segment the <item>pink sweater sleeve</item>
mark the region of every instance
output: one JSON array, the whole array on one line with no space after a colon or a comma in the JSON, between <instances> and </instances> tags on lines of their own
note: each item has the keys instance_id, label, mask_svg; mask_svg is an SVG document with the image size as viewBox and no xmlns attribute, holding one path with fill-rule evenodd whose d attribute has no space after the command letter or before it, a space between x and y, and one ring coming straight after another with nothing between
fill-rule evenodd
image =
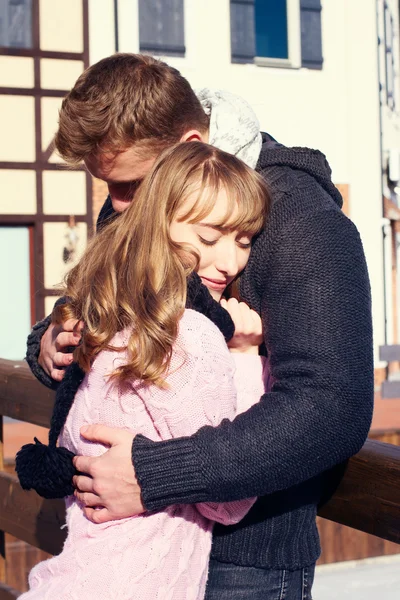
<instances>
[{"instance_id":1,"label":"pink sweater sleeve","mask_svg":"<svg viewBox=\"0 0 400 600\"><path fill-rule=\"evenodd\" d=\"M270 391L271 385L268 360L262 356L250 354L236 353L232 353L236 368L234 379L235 385L237 392L237 415L246 411L260 400L261 396L268 391Z\"/></svg>"},{"instance_id":2,"label":"pink sweater sleeve","mask_svg":"<svg viewBox=\"0 0 400 600\"><path fill-rule=\"evenodd\" d=\"M167 382L170 387L166 390L158 390L153 387L146 405L163 439L185 436L189 436L205 425L217 426L225 419L233 420L237 413L237 397L235 385L235 364L221 333L213 323L201 314L191 310L186 310L180 324L180 331L177 342L177 347L170 366ZM227 525L240 521L255 502L254 498L241 501L222 503L209 503L196 505L199 512L211 520Z\"/></svg>"},{"instance_id":3,"label":"pink sweater sleeve","mask_svg":"<svg viewBox=\"0 0 400 600\"><path fill-rule=\"evenodd\" d=\"M268 362L266 358L261 356L238 353L230 353L235 365L234 381L237 397L237 405L236 414L244 412L253 405L258 402L263 394L269 389L270 381ZM243 518L243 502L238 502L214 503L206 503L197 505L200 512L205 516L226 525L235 523ZM253 505L256 499L254 498L244 501L249 503L249 508Z\"/></svg>"}]
</instances>

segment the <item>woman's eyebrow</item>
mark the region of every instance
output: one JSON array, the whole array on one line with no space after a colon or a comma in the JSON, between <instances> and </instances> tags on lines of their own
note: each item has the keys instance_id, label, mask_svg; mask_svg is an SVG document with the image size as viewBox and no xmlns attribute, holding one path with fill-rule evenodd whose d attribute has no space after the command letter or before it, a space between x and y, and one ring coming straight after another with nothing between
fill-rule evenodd
<instances>
[{"instance_id":1,"label":"woman's eyebrow","mask_svg":"<svg viewBox=\"0 0 400 600\"><path fill-rule=\"evenodd\" d=\"M206 227L211 228L219 232L223 232L228 231L229 228L227 227L222 226L204 222L200 222L196 224L203 227Z\"/></svg>"}]
</instances>

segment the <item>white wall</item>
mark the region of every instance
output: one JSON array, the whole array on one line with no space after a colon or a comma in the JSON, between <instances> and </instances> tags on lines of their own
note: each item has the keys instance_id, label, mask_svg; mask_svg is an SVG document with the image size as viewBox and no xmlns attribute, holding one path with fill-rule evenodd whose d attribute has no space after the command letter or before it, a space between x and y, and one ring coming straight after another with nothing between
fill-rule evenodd
<instances>
[{"instance_id":1,"label":"white wall","mask_svg":"<svg viewBox=\"0 0 400 600\"><path fill-rule=\"evenodd\" d=\"M318 148L326 154L331 165L335 183L350 184L350 215L359 229L366 253L372 285L375 348L384 342L384 266L383 262L381 170L376 0L322 0L322 33L324 64L322 70L275 68L231 63L229 0L185 0L185 58L162 57L170 64L178 68L194 87L213 87L227 89L246 98L258 114L262 128L287 145L300 145ZM119 0L119 27L120 51L137 52L139 47L138 30L137 1ZM91 26L92 56L106 55L114 35L109 32L109 42L105 42L104 20L110 9L111 0L91 0L91 4L96 3L97 19L102 10L102 41L95 26ZM388 117L386 125L386 137L400 145L399 127ZM398 20L397 2L389 0L396 8L395 16Z\"/></svg>"}]
</instances>

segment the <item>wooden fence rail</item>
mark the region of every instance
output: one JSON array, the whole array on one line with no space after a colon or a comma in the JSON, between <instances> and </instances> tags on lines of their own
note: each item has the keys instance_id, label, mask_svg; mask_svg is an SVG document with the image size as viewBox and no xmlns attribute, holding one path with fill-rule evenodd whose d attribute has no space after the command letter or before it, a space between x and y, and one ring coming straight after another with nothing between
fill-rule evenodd
<instances>
[{"instance_id":1,"label":"wooden fence rail","mask_svg":"<svg viewBox=\"0 0 400 600\"><path fill-rule=\"evenodd\" d=\"M6 564L4 532L52 554L59 552L65 537L65 530L60 528L64 520L64 501L51 501L42 499L33 492L26 492L21 489L15 476L4 471L2 417L6 416L48 428L54 399L54 394L36 381L25 363L0 359L0 600L9 600L18 597L18 592L4 585ZM368 439L362 450L349 461L338 487L319 511L319 516L399 544L400 540L400 447Z\"/></svg>"}]
</instances>

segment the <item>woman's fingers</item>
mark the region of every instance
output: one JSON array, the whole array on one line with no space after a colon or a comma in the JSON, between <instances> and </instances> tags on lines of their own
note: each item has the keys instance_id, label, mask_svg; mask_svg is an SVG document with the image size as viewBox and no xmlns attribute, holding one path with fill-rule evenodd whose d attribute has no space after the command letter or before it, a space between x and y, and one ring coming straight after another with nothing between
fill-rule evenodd
<instances>
[{"instance_id":1,"label":"woman's fingers","mask_svg":"<svg viewBox=\"0 0 400 600\"><path fill-rule=\"evenodd\" d=\"M235 332L233 337L230 341L228 345L231 350L254 353L258 353L258 346L263 342L262 323L259 315L244 302L239 302L234 298L227 300L221 300L221 304L229 313L233 321L235 328Z\"/></svg>"},{"instance_id":2,"label":"woman's fingers","mask_svg":"<svg viewBox=\"0 0 400 600\"><path fill-rule=\"evenodd\" d=\"M244 302L238 302L236 298L231 298L228 300L222 300L221 304L229 313L235 325L235 334L240 334L251 335L256 330L258 333L259 328L258 324L253 315L259 316Z\"/></svg>"},{"instance_id":3,"label":"woman's fingers","mask_svg":"<svg viewBox=\"0 0 400 600\"><path fill-rule=\"evenodd\" d=\"M253 328L254 334L259 336L260 340L259 344L263 343L263 331L261 318L257 312L251 309L250 312L251 320L252 318Z\"/></svg>"}]
</instances>

